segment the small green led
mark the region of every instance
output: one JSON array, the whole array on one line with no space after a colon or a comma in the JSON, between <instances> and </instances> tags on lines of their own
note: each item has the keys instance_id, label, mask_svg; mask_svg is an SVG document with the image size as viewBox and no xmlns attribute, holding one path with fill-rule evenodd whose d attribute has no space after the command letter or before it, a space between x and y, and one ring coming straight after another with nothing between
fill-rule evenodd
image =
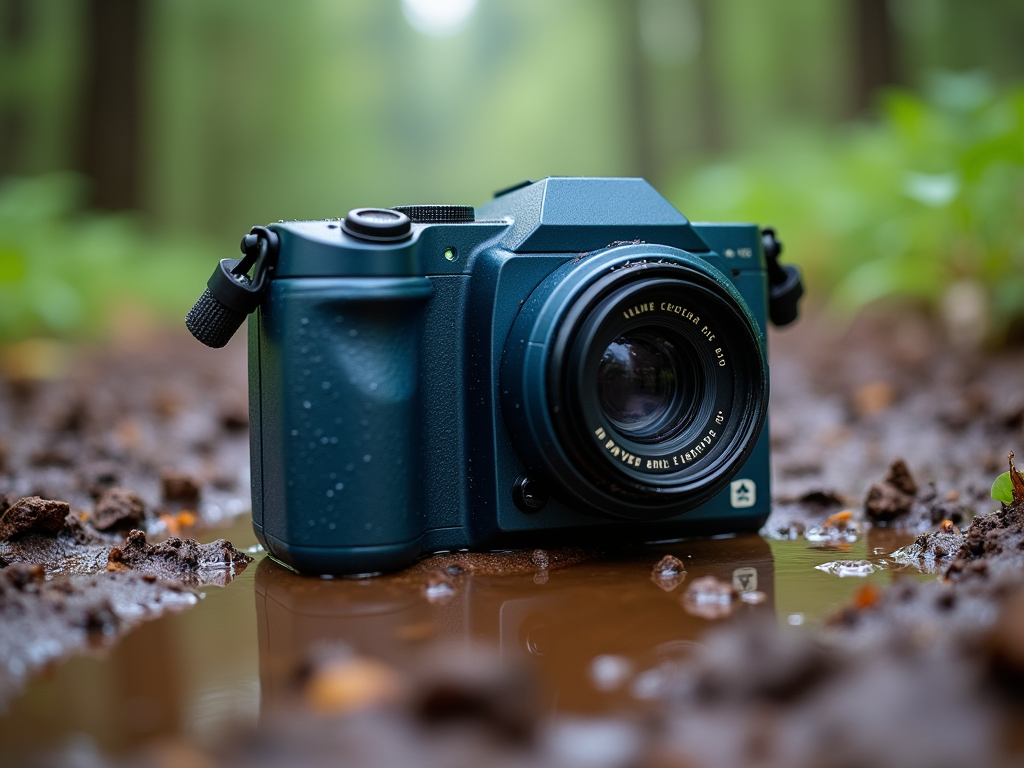
<instances>
[{"instance_id":1,"label":"small green led","mask_svg":"<svg viewBox=\"0 0 1024 768\"><path fill-rule=\"evenodd\" d=\"M447 247L444 252L444 258L450 262L454 262L457 258L457 250L453 247Z\"/></svg>"}]
</instances>

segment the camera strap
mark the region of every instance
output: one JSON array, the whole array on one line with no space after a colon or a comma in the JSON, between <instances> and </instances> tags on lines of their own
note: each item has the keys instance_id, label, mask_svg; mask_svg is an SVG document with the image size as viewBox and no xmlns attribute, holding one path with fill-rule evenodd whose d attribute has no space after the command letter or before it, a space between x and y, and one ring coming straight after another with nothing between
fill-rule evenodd
<instances>
[{"instance_id":1,"label":"camera strap","mask_svg":"<svg viewBox=\"0 0 1024 768\"><path fill-rule=\"evenodd\" d=\"M762 245L766 261L769 293L769 317L775 326L780 327L790 324L799 316L799 302L803 295L804 290L799 269L793 265L781 265L779 260L783 247L772 228L765 228L762 232Z\"/></svg>"},{"instance_id":2,"label":"camera strap","mask_svg":"<svg viewBox=\"0 0 1024 768\"><path fill-rule=\"evenodd\" d=\"M267 281L275 269L279 247L279 238L274 232L264 227L254 227L241 241L242 259L222 259L208 281L206 290L186 316L186 325L195 338L207 346L218 348L224 346L249 314L259 306L265 293Z\"/></svg>"}]
</instances>

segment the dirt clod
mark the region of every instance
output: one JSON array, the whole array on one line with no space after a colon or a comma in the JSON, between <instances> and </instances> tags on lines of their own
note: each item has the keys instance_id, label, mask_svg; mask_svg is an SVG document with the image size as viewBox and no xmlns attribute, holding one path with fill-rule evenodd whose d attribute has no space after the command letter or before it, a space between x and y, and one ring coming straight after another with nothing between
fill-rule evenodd
<instances>
[{"instance_id":1,"label":"dirt clod","mask_svg":"<svg viewBox=\"0 0 1024 768\"><path fill-rule=\"evenodd\" d=\"M887 522L910 513L918 487L903 459L896 459L891 465L883 481L871 485L865 500L865 512L873 522Z\"/></svg>"},{"instance_id":2,"label":"dirt clod","mask_svg":"<svg viewBox=\"0 0 1024 768\"><path fill-rule=\"evenodd\" d=\"M548 568L550 565L551 559L549 555L545 550L537 549L532 552L530 557L531 561L537 568L544 569Z\"/></svg>"},{"instance_id":3,"label":"dirt clod","mask_svg":"<svg viewBox=\"0 0 1024 768\"><path fill-rule=\"evenodd\" d=\"M108 570L113 571L128 569L143 571L178 579L205 568L222 568L251 562L252 558L236 549L223 538L204 545L192 540L173 537L156 544L147 544L145 532L133 529L122 546L111 549L108 560Z\"/></svg>"},{"instance_id":4,"label":"dirt clod","mask_svg":"<svg viewBox=\"0 0 1024 768\"><path fill-rule=\"evenodd\" d=\"M91 518L92 525L99 531L122 530L128 530L142 526L145 521L145 505L141 498L131 490L119 487L108 489L99 499Z\"/></svg>"},{"instance_id":5,"label":"dirt clod","mask_svg":"<svg viewBox=\"0 0 1024 768\"><path fill-rule=\"evenodd\" d=\"M187 473L175 471L165 471L160 474L162 497L166 502L180 502L192 506L197 504L200 496L202 484L198 479Z\"/></svg>"},{"instance_id":6,"label":"dirt clod","mask_svg":"<svg viewBox=\"0 0 1024 768\"><path fill-rule=\"evenodd\" d=\"M15 540L30 535L56 536L64 527L65 519L70 512L70 507L67 502L44 499L36 496L21 499L6 510L0 518L0 540Z\"/></svg>"},{"instance_id":7,"label":"dirt clod","mask_svg":"<svg viewBox=\"0 0 1024 768\"><path fill-rule=\"evenodd\" d=\"M680 559L672 555L665 555L654 567L652 573L653 577L670 579L684 572L685 572L685 565Z\"/></svg>"}]
</instances>

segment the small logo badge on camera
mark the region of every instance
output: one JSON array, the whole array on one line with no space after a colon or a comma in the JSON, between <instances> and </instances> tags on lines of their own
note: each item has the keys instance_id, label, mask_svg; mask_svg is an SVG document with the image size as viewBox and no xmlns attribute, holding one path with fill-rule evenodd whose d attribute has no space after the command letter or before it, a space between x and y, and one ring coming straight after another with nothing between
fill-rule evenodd
<instances>
[{"instance_id":1,"label":"small logo badge on camera","mask_svg":"<svg viewBox=\"0 0 1024 768\"><path fill-rule=\"evenodd\" d=\"M732 507L737 508L748 508L754 506L756 499L756 484L752 481L748 479L739 479L732 482L730 488L730 502Z\"/></svg>"}]
</instances>

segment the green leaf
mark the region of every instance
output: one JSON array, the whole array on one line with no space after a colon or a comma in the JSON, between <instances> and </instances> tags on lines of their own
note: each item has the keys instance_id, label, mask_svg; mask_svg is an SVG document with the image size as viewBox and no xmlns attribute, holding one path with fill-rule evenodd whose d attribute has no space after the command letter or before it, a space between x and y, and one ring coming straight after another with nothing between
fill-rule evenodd
<instances>
[{"instance_id":1,"label":"green leaf","mask_svg":"<svg viewBox=\"0 0 1024 768\"><path fill-rule=\"evenodd\" d=\"M1013 494L1012 483L1009 472L1004 472L994 481L991 491L991 497L996 500L1009 504L1013 503Z\"/></svg>"}]
</instances>

